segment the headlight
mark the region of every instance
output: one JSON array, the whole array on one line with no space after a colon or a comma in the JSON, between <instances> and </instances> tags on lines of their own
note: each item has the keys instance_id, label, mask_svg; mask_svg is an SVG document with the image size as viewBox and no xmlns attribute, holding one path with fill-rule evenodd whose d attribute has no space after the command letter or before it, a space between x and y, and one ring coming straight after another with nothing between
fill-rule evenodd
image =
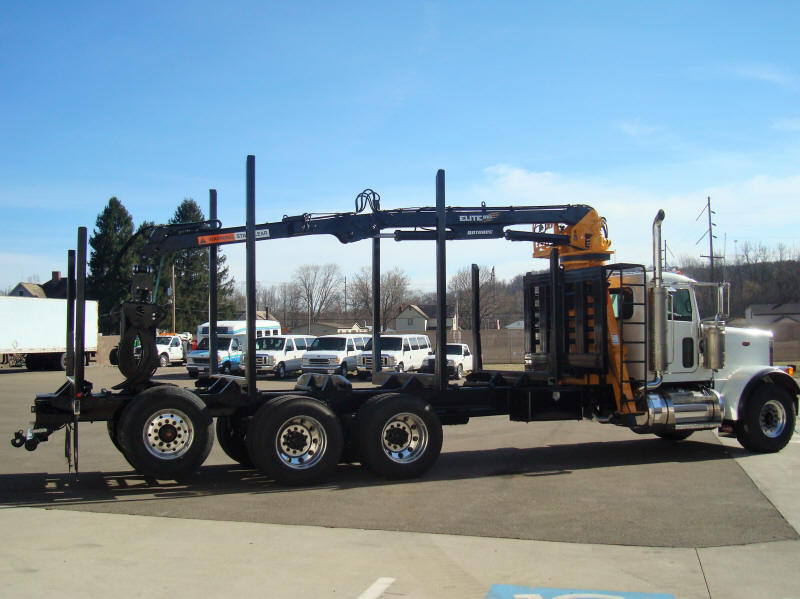
<instances>
[{"instance_id":1,"label":"headlight","mask_svg":"<svg viewBox=\"0 0 800 599\"><path fill-rule=\"evenodd\" d=\"M448 367L449 366L454 366L454 361L452 360L447 360Z\"/></svg>"},{"instance_id":2,"label":"headlight","mask_svg":"<svg viewBox=\"0 0 800 599\"><path fill-rule=\"evenodd\" d=\"M275 357L271 355L269 355L264 358L264 361L265 365L274 365L275 361Z\"/></svg>"},{"instance_id":3,"label":"headlight","mask_svg":"<svg viewBox=\"0 0 800 599\"><path fill-rule=\"evenodd\" d=\"M387 365L395 365L396 363L396 358L393 356L386 356L386 361Z\"/></svg>"},{"instance_id":4,"label":"headlight","mask_svg":"<svg viewBox=\"0 0 800 599\"><path fill-rule=\"evenodd\" d=\"M332 364L339 364L340 362L340 358L338 357L334 357L329 359L329 363Z\"/></svg>"},{"instance_id":5,"label":"headlight","mask_svg":"<svg viewBox=\"0 0 800 599\"><path fill-rule=\"evenodd\" d=\"M247 359L246 355L243 355L240 359L240 363L245 366Z\"/></svg>"}]
</instances>

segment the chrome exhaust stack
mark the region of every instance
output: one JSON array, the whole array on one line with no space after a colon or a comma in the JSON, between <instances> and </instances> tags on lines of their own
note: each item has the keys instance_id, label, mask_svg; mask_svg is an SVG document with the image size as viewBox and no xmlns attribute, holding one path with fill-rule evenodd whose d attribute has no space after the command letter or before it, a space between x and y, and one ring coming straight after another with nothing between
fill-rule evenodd
<instances>
[{"instance_id":1,"label":"chrome exhaust stack","mask_svg":"<svg viewBox=\"0 0 800 599\"><path fill-rule=\"evenodd\" d=\"M663 282L661 251L661 228L665 215L663 209L658 212L654 220L652 237L654 274L653 279L651 333L651 367L655 374L655 382L659 384L666 369L666 362L667 350L666 346L667 334L667 292ZM656 384L647 386L652 388Z\"/></svg>"}]
</instances>

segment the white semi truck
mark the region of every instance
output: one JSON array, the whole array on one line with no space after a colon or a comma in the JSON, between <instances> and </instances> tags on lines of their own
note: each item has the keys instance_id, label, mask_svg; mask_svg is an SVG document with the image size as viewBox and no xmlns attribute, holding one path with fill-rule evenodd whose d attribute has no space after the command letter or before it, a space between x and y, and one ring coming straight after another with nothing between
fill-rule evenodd
<instances>
[{"instance_id":1,"label":"white semi truck","mask_svg":"<svg viewBox=\"0 0 800 599\"><path fill-rule=\"evenodd\" d=\"M0 300L0 354L22 357L28 370L65 369L66 347L67 300L61 299L2 296ZM96 354L98 333L98 305L96 301L86 301L85 330L85 349L84 358L87 363Z\"/></svg>"}]
</instances>

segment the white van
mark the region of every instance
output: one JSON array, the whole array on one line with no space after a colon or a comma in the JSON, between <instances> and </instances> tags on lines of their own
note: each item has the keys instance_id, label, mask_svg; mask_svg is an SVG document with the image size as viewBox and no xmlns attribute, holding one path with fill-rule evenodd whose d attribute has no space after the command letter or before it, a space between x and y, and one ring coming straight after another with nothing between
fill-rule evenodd
<instances>
[{"instance_id":1,"label":"white van","mask_svg":"<svg viewBox=\"0 0 800 599\"><path fill-rule=\"evenodd\" d=\"M323 336L315 338L302 360L302 367L303 373L318 373L346 375L348 371L357 371L357 357L363 350L370 338L365 335L343 333Z\"/></svg>"},{"instance_id":2,"label":"white van","mask_svg":"<svg viewBox=\"0 0 800 599\"><path fill-rule=\"evenodd\" d=\"M217 321L218 372L225 374L237 373L241 370L240 361L246 347L247 321ZM196 378L201 375L208 375L209 369L209 323L204 323L197 328L198 344L196 349L188 354L186 367L190 378ZM269 320L256 320L256 339L279 335L280 331L280 325L277 321Z\"/></svg>"},{"instance_id":3,"label":"white van","mask_svg":"<svg viewBox=\"0 0 800 599\"><path fill-rule=\"evenodd\" d=\"M278 379L284 379L287 373L297 372L301 370L303 356L316 337L300 335L282 335L270 337L264 337L256 339L256 374L272 373ZM240 361L242 371L246 368L246 355L243 355Z\"/></svg>"},{"instance_id":4,"label":"white van","mask_svg":"<svg viewBox=\"0 0 800 599\"><path fill-rule=\"evenodd\" d=\"M431 350L430 340L424 335L400 334L392 334L390 335L381 335L381 364L384 369L392 369L400 372L410 370L418 370ZM372 341L371 337L363 352L358 358L358 373L362 378L367 376L372 370Z\"/></svg>"}]
</instances>

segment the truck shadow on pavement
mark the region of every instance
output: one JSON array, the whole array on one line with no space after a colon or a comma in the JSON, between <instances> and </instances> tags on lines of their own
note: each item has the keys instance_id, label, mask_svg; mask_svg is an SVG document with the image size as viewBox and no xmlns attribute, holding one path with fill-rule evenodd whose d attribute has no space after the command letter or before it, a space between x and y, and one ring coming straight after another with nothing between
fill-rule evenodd
<instances>
[{"instance_id":1,"label":"truck shadow on pavement","mask_svg":"<svg viewBox=\"0 0 800 599\"><path fill-rule=\"evenodd\" d=\"M644 439L552 445L523 449L511 447L442 453L434 467L422 477L409 480L389 480L381 478L357 464L341 464L324 481L305 486L286 486L271 480L258 471L237 464L205 465L189 479L182 481L148 479L134 471L100 472L81 472L77 478L72 474L43 472L0 475L0 504L11 506L49 507L135 500L152 500L244 494L296 494L322 489L330 491L401 485L418 485L428 483L500 477L568 477L582 472L595 473L610 469L619 473L627 469L660 464L664 468L683 470L679 476L684 480L700 473L685 472L687 465L710 465L719 461L732 461L727 447L712 443L687 441L675 444L656 439Z\"/></svg>"}]
</instances>

